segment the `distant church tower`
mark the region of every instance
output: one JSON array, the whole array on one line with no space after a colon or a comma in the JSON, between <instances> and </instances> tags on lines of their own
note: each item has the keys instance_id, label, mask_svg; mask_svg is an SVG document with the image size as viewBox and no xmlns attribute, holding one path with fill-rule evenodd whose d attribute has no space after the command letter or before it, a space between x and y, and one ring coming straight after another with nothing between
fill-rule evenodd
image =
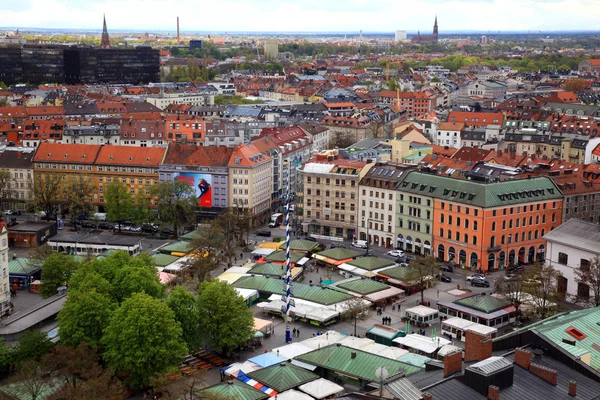
<instances>
[{"instance_id":1,"label":"distant church tower","mask_svg":"<svg viewBox=\"0 0 600 400\"><path fill-rule=\"evenodd\" d=\"M438 27L437 16L436 14L435 21L433 29L433 40L436 44L438 41Z\"/></svg>"},{"instance_id":2,"label":"distant church tower","mask_svg":"<svg viewBox=\"0 0 600 400\"><path fill-rule=\"evenodd\" d=\"M110 48L110 42L109 35L107 29L106 20L104 15L104 17L103 28L101 40L101 48L106 49Z\"/></svg>"}]
</instances>

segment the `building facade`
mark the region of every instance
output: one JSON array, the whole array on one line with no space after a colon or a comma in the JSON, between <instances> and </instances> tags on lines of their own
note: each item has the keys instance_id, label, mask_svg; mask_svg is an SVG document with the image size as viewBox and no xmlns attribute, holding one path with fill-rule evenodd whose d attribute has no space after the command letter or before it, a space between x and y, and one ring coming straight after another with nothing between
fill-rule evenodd
<instances>
[{"instance_id":1,"label":"building facade","mask_svg":"<svg viewBox=\"0 0 600 400\"><path fill-rule=\"evenodd\" d=\"M9 285L8 254L9 247L8 244L8 231L6 223L0 223L0 295L0 316L6 315L11 309L11 294Z\"/></svg>"},{"instance_id":2,"label":"building facade","mask_svg":"<svg viewBox=\"0 0 600 400\"><path fill-rule=\"evenodd\" d=\"M355 238L358 224L358 208L359 182L373 165L360 161L340 159L332 152L331 157L318 156L308 161L299 169L303 182L303 209L304 233L332 237L350 239Z\"/></svg>"},{"instance_id":3,"label":"building facade","mask_svg":"<svg viewBox=\"0 0 600 400\"><path fill-rule=\"evenodd\" d=\"M7 209L25 211L29 202L33 201L33 159L35 152L35 148L13 147L7 147L0 154L0 170L6 171L10 173L11 179L7 184L2 195L3 200L2 209L7 210Z\"/></svg>"},{"instance_id":4,"label":"building facade","mask_svg":"<svg viewBox=\"0 0 600 400\"><path fill-rule=\"evenodd\" d=\"M430 197L433 201L432 227L433 255L439 259L487 271L491 271L520 263L528 263L544 259L546 250L544 235L560 225L562 217L563 199L561 191L551 179L543 177L488 183L483 183L427 174L419 172L410 172L398 187L400 194Z\"/></svg>"},{"instance_id":5,"label":"building facade","mask_svg":"<svg viewBox=\"0 0 600 400\"><path fill-rule=\"evenodd\" d=\"M397 195L396 186L406 171L406 167L395 165L376 164L366 173L359 184L358 240L368 240L369 244L386 248L394 248L396 235L395 218L397 214Z\"/></svg>"}]
</instances>

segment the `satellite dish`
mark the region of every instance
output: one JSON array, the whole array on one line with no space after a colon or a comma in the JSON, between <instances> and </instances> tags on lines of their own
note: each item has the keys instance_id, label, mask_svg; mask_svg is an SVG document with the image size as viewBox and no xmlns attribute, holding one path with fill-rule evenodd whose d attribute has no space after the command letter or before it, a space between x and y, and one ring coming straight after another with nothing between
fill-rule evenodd
<instances>
[{"instance_id":1,"label":"satellite dish","mask_svg":"<svg viewBox=\"0 0 600 400\"><path fill-rule=\"evenodd\" d=\"M387 379L387 378L389 375L388 370L384 367L378 367L375 374L378 379L383 380Z\"/></svg>"}]
</instances>

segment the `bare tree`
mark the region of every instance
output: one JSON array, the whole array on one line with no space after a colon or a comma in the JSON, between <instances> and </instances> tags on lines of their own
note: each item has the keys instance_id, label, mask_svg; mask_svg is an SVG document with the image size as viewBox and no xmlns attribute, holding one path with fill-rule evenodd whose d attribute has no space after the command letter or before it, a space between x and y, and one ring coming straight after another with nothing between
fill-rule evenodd
<instances>
[{"instance_id":1,"label":"bare tree","mask_svg":"<svg viewBox=\"0 0 600 400\"><path fill-rule=\"evenodd\" d=\"M48 219L55 219L60 208L61 200L61 177L57 174L48 173L37 175L33 186L34 204L37 209L45 212Z\"/></svg>"},{"instance_id":2,"label":"bare tree","mask_svg":"<svg viewBox=\"0 0 600 400\"><path fill-rule=\"evenodd\" d=\"M225 240L220 224L216 221L213 221L209 224L202 224L196 231L198 236L192 241L191 246L196 250L192 255L189 266L193 275L197 275L199 283L203 281L209 276L210 272L217 268L222 258L222 251Z\"/></svg>"},{"instance_id":3,"label":"bare tree","mask_svg":"<svg viewBox=\"0 0 600 400\"><path fill-rule=\"evenodd\" d=\"M365 303L363 299L359 297L354 297L346 302L346 315L354 320L354 336L357 336L357 320L360 315L364 313L366 308Z\"/></svg>"},{"instance_id":4,"label":"bare tree","mask_svg":"<svg viewBox=\"0 0 600 400\"><path fill-rule=\"evenodd\" d=\"M595 307L600 306L600 256L596 256L588 263L581 263L579 267L575 271L577 282L587 284L593 292L592 301ZM578 299L578 301L589 301L589 299Z\"/></svg>"},{"instance_id":5,"label":"bare tree","mask_svg":"<svg viewBox=\"0 0 600 400\"><path fill-rule=\"evenodd\" d=\"M495 291L501 294L515 307L516 313L516 317L518 318L521 312L521 306L523 303L524 295L525 295L523 282L520 276L517 275L507 280L501 281L496 281L496 286Z\"/></svg>"},{"instance_id":6,"label":"bare tree","mask_svg":"<svg viewBox=\"0 0 600 400\"><path fill-rule=\"evenodd\" d=\"M435 274L436 260L432 257L426 257L410 262L408 267L406 280L417 283L420 288L421 294L421 303L424 303L424 290L427 288L428 284L436 284L436 280L432 278L437 274Z\"/></svg>"},{"instance_id":7,"label":"bare tree","mask_svg":"<svg viewBox=\"0 0 600 400\"><path fill-rule=\"evenodd\" d=\"M556 288L557 279L560 274L551 265L545 266L535 263L523 277L523 291L532 296L532 301L536 307L537 311L542 319L548 315L552 306L558 299Z\"/></svg>"},{"instance_id":8,"label":"bare tree","mask_svg":"<svg viewBox=\"0 0 600 400\"><path fill-rule=\"evenodd\" d=\"M20 394L15 398L26 398L32 400L44 399L43 393L46 391L47 387L51 382L44 370L43 371L40 363L33 361L27 361L20 364L17 370L17 373L15 377L15 381L20 383Z\"/></svg>"}]
</instances>

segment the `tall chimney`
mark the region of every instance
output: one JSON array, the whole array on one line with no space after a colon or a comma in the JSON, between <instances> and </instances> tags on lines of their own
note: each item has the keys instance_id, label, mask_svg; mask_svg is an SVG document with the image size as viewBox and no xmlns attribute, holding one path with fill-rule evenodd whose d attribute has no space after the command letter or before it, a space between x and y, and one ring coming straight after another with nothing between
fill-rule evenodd
<instances>
[{"instance_id":1,"label":"tall chimney","mask_svg":"<svg viewBox=\"0 0 600 400\"><path fill-rule=\"evenodd\" d=\"M177 15L177 43L179 46L180 42L180 33L179 22L179 18Z\"/></svg>"}]
</instances>

